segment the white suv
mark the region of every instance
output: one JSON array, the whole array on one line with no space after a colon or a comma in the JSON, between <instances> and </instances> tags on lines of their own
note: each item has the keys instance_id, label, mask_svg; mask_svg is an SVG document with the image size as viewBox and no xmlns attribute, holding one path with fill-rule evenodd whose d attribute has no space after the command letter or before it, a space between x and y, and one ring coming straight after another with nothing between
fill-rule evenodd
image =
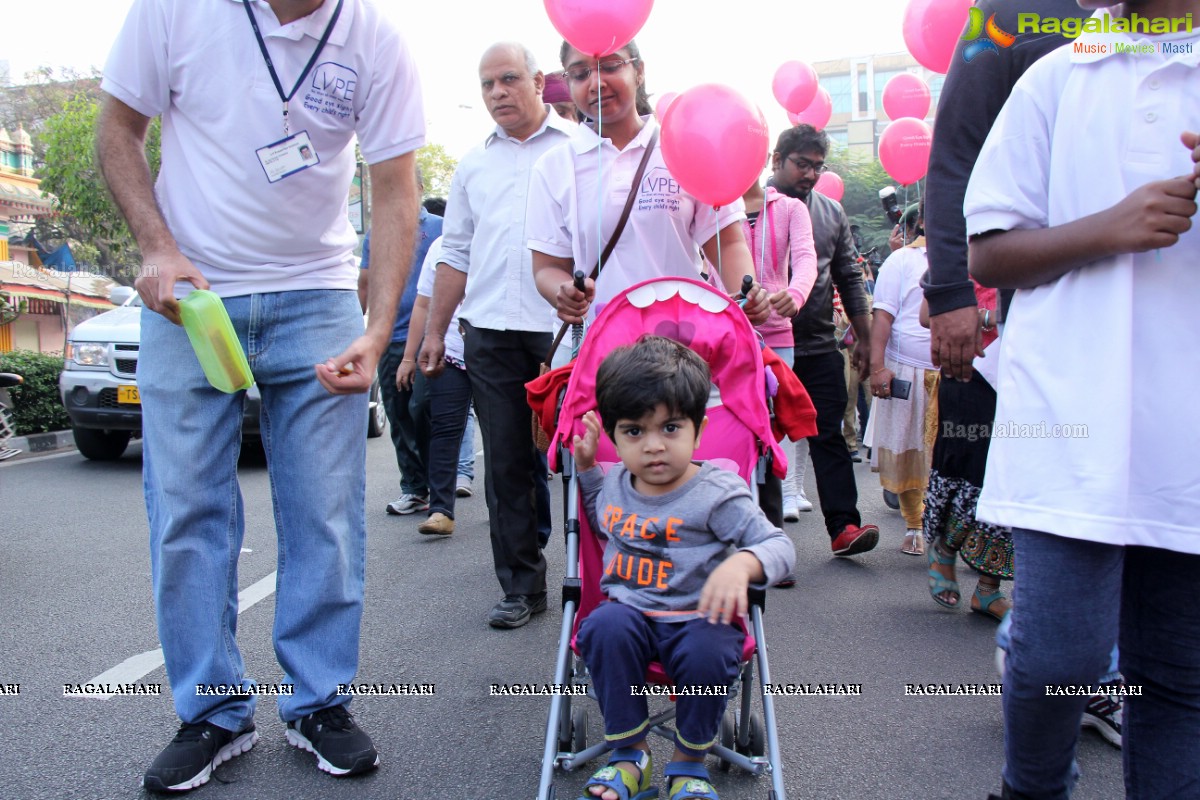
<instances>
[{"instance_id":1,"label":"white suv","mask_svg":"<svg viewBox=\"0 0 1200 800\"><path fill-rule=\"evenodd\" d=\"M141 435L141 406L136 380L136 370L139 357L141 298L133 293L121 306L80 323L74 328L68 341L64 369L60 376L60 393L71 421L77 447L86 458L97 460L115 460L123 454L131 438ZM382 436L387 420L377 379L371 387L366 434L371 438ZM258 437L260 396L256 386L250 386L245 395L243 433L244 437Z\"/></svg>"}]
</instances>

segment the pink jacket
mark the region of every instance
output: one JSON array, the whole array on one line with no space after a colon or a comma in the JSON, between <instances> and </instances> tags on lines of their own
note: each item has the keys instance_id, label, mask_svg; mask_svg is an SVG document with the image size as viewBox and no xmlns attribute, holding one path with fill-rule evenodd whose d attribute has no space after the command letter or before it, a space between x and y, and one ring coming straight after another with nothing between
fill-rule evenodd
<instances>
[{"instance_id":1,"label":"pink jacket","mask_svg":"<svg viewBox=\"0 0 1200 800\"><path fill-rule=\"evenodd\" d=\"M759 283L772 295L786 288L798 306L803 306L816 280L817 264L811 221L807 208L801 200L782 195L774 187L768 186L765 191L764 206L756 224L752 229L748 221L743 222L744 235L752 254ZM757 327L767 345L773 348L794 347L791 319L780 316L773 308L768 320Z\"/></svg>"}]
</instances>

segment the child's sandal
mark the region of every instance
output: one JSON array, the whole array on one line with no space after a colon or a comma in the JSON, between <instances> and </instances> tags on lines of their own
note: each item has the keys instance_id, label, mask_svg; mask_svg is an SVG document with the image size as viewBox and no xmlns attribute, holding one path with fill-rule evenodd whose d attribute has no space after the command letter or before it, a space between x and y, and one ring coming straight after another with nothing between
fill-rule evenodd
<instances>
[{"instance_id":1,"label":"child's sandal","mask_svg":"<svg viewBox=\"0 0 1200 800\"><path fill-rule=\"evenodd\" d=\"M710 781L709 773L702 762L674 761L668 764L664 771L664 777L667 781L668 791L675 785L675 789L669 796L669 800L719 800L718 796ZM673 782L676 777L686 779Z\"/></svg>"},{"instance_id":2,"label":"child's sandal","mask_svg":"<svg viewBox=\"0 0 1200 800\"><path fill-rule=\"evenodd\" d=\"M619 800L657 800L659 796L658 788L650 785L652 773L652 760L649 752L634 748L617 748L612 751L607 765L594 773L585 786L580 800L596 800L596 796L588 790L597 787L617 792ZM628 770L619 768L614 764L626 762L635 764L640 772L640 779L631 774Z\"/></svg>"}]
</instances>

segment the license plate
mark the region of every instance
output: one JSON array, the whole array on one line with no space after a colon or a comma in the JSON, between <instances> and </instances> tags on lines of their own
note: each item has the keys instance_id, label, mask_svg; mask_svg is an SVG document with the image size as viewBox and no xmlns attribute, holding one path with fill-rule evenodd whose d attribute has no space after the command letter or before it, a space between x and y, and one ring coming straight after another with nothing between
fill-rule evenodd
<instances>
[{"instance_id":1,"label":"license plate","mask_svg":"<svg viewBox=\"0 0 1200 800\"><path fill-rule=\"evenodd\" d=\"M140 398L137 386L118 386L117 401L123 404L140 404Z\"/></svg>"}]
</instances>

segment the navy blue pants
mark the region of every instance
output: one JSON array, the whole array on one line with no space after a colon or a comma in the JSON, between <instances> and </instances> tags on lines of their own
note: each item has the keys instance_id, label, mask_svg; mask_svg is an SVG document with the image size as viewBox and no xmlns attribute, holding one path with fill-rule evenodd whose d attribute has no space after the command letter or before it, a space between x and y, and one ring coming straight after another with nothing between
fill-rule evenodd
<instances>
[{"instance_id":1,"label":"navy blue pants","mask_svg":"<svg viewBox=\"0 0 1200 800\"><path fill-rule=\"evenodd\" d=\"M576 643L589 669L604 719L606 742L613 748L630 746L645 739L649 720L647 697L634 692L644 686L647 667L652 660L660 661L676 688L692 687L706 693L677 696L675 745L685 753L702 757L716 741L727 698L722 692L739 677L744 634L739 628L698 619L685 622L658 622L629 607L616 602L606 602L597 607L581 624Z\"/></svg>"}]
</instances>

